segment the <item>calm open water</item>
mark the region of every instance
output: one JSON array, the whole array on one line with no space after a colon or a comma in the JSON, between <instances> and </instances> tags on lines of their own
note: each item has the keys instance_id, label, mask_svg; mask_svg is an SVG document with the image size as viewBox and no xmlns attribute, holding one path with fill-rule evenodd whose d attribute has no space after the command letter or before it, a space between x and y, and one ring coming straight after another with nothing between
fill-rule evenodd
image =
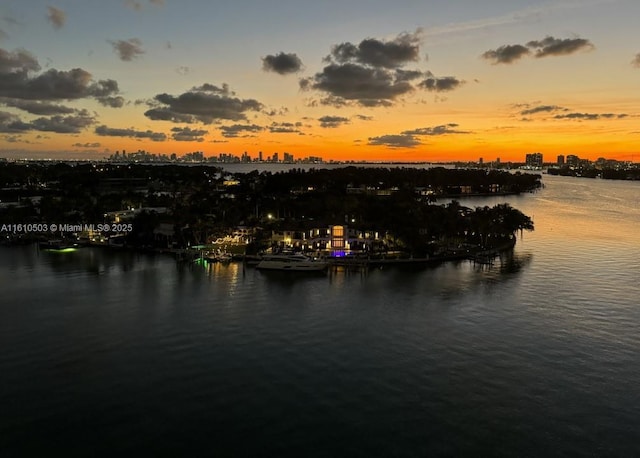
<instances>
[{"instance_id":1,"label":"calm open water","mask_svg":"<svg viewBox=\"0 0 640 458\"><path fill-rule=\"evenodd\" d=\"M514 254L489 267L463 262L427 268L394 268L317 276L269 275L238 264L180 267L170 258L84 249L71 253L40 252L34 247L0 248L0 456L397 456L640 456L640 183L544 176L545 188L534 195L462 201L470 206L508 202L534 218L536 230L519 239Z\"/></svg>"}]
</instances>

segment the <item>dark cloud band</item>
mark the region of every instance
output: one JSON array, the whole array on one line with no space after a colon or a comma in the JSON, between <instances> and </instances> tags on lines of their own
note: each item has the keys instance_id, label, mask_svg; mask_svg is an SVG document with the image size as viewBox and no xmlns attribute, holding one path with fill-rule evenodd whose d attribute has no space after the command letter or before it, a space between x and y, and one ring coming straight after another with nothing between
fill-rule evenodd
<instances>
[{"instance_id":1,"label":"dark cloud band","mask_svg":"<svg viewBox=\"0 0 640 458\"><path fill-rule=\"evenodd\" d=\"M207 124L222 120L228 120L237 121L246 119L246 112L253 111L260 111L264 106L255 99L242 99L235 97L226 84L221 87L206 83L201 86L192 88L191 90L176 96L165 93L157 94L148 104L152 107L144 113L151 120L163 120L184 123L191 123L200 122Z\"/></svg>"},{"instance_id":2,"label":"dark cloud band","mask_svg":"<svg viewBox=\"0 0 640 458\"><path fill-rule=\"evenodd\" d=\"M350 122L349 118L337 116L324 116L318 119L320 122L320 126L324 128L336 128L342 125Z\"/></svg>"},{"instance_id":3,"label":"dark cloud band","mask_svg":"<svg viewBox=\"0 0 640 458\"><path fill-rule=\"evenodd\" d=\"M281 52L275 55L268 55L262 58L263 66L263 70L277 73L283 75L299 72L302 68L302 60L294 53L287 54L283 52Z\"/></svg>"},{"instance_id":4,"label":"dark cloud band","mask_svg":"<svg viewBox=\"0 0 640 458\"><path fill-rule=\"evenodd\" d=\"M385 135L374 137L368 137L368 145L373 146L386 146L390 148L413 148L418 146L422 144L415 136L408 134L401 134L397 135Z\"/></svg>"},{"instance_id":5,"label":"dark cloud band","mask_svg":"<svg viewBox=\"0 0 640 458\"><path fill-rule=\"evenodd\" d=\"M167 138L166 134L159 132L154 132L150 130L144 131L140 131L133 129L112 128L102 125L95 128L95 134L102 136L125 137L140 139L149 139L158 142L165 141Z\"/></svg>"},{"instance_id":6,"label":"dark cloud band","mask_svg":"<svg viewBox=\"0 0 640 458\"><path fill-rule=\"evenodd\" d=\"M552 56L570 55L581 50L590 50L595 47L589 40L581 38L572 38L562 39L548 36L543 39L530 41L524 45L517 44L513 45L503 45L494 50L489 50L483 53L481 57L495 64L510 64L515 62L525 56L533 54L537 58Z\"/></svg>"}]
</instances>

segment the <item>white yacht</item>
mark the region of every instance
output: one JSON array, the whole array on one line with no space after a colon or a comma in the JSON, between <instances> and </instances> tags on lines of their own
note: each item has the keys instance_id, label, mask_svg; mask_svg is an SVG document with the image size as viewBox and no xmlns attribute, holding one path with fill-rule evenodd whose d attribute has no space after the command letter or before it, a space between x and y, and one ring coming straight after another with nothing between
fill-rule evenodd
<instances>
[{"instance_id":1,"label":"white yacht","mask_svg":"<svg viewBox=\"0 0 640 458\"><path fill-rule=\"evenodd\" d=\"M277 254L275 255L264 255L256 267L257 269L291 271L321 271L327 268L328 263L322 260L318 260L301 254Z\"/></svg>"}]
</instances>

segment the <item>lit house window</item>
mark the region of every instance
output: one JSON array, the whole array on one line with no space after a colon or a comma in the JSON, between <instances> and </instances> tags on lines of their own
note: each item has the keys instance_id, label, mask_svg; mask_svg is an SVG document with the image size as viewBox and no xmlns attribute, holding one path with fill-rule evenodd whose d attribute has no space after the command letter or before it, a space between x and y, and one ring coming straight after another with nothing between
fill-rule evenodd
<instances>
[{"instance_id":1,"label":"lit house window","mask_svg":"<svg viewBox=\"0 0 640 458\"><path fill-rule=\"evenodd\" d=\"M331 247L335 249L340 249L345 247L344 232L344 226L331 226Z\"/></svg>"}]
</instances>

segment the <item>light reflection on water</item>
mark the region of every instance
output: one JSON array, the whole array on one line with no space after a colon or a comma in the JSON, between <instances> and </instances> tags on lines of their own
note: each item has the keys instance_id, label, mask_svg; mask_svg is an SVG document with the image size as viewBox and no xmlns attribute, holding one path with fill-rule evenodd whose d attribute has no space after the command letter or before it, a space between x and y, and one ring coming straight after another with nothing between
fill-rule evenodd
<instances>
[{"instance_id":1,"label":"light reflection on water","mask_svg":"<svg viewBox=\"0 0 640 458\"><path fill-rule=\"evenodd\" d=\"M515 250L487 266L463 262L416 268L399 267L353 271L339 269L324 275L289 275L246 268L242 264L178 265L168 257L82 249L63 257L38 251L33 247L0 248L0 334L4 351L0 356L0 372L6 383L0 394L0 451L34 455L66 448L83 456L97 446L111 453L256 455L355 456L467 455L518 456L563 455L638 456L636 433L640 426L639 359L640 241L636 234L640 213L640 184L545 177L546 188L532 195L463 200L462 205L477 206L508 202L534 218L536 230L519 238Z\"/></svg>"}]
</instances>

